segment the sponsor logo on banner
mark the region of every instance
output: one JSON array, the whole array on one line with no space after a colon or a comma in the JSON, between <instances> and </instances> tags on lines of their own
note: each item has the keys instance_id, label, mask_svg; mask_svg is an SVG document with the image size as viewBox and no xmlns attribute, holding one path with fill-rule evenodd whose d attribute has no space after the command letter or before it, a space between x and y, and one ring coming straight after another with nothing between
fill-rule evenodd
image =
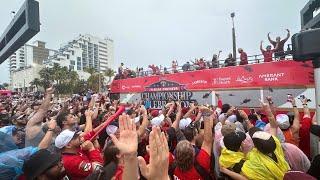
<instances>
[{"instance_id":1,"label":"sponsor logo on banner","mask_svg":"<svg viewBox=\"0 0 320 180\"><path fill-rule=\"evenodd\" d=\"M231 84L231 77L221 77L217 78L214 78L213 80L213 84L218 85L226 85Z\"/></svg>"},{"instance_id":2,"label":"sponsor logo on banner","mask_svg":"<svg viewBox=\"0 0 320 180\"><path fill-rule=\"evenodd\" d=\"M122 85L121 89L123 90L130 89L130 87L123 85Z\"/></svg>"},{"instance_id":3,"label":"sponsor logo on banner","mask_svg":"<svg viewBox=\"0 0 320 180\"><path fill-rule=\"evenodd\" d=\"M253 78L252 77L238 76L236 80L238 82L242 83L243 84L247 84L253 82Z\"/></svg>"},{"instance_id":4,"label":"sponsor logo on banner","mask_svg":"<svg viewBox=\"0 0 320 180\"><path fill-rule=\"evenodd\" d=\"M266 82L275 82L279 81L283 76L284 78L285 73L267 73L265 74L261 74L260 73L259 78L265 81Z\"/></svg>"},{"instance_id":5,"label":"sponsor logo on banner","mask_svg":"<svg viewBox=\"0 0 320 180\"><path fill-rule=\"evenodd\" d=\"M175 101L180 100L181 102L182 107L186 107L189 106L189 102L193 100L192 99L193 93L185 89L185 86L175 82L164 80L162 80L158 82L150 85L150 86L145 87L145 92L141 93L141 99L145 101L150 101L151 107L149 108L154 109L160 109L166 105L169 101L173 100Z\"/></svg>"},{"instance_id":6,"label":"sponsor logo on banner","mask_svg":"<svg viewBox=\"0 0 320 180\"><path fill-rule=\"evenodd\" d=\"M124 90L131 89L129 90L134 89L142 88L141 85L136 85L128 86L122 85L121 89Z\"/></svg>"},{"instance_id":7,"label":"sponsor logo on banner","mask_svg":"<svg viewBox=\"0 0 320 180\"><path fill-rule=\"evenodd\" d=\"M193 81L192 84L193 85L201 84L205 84L209 83L205 80L195 80L197 81Z\"/></svg>"}]
</instances>

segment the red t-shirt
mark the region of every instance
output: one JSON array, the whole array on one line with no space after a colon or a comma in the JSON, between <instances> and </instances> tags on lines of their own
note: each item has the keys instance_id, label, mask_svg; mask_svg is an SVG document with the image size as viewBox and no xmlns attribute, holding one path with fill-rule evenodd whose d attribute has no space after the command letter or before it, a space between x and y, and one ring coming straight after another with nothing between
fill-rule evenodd
<instances>
[{"instance_id":1,"label":"red t-shirt","mask_svg":"<svg viewBox=\"0 0 320 180\"><path fill-rule=\"evenodd\" d=\"M247 54L245 52L241 52L240 55L240 65L244 65L248 64Z\"/></svg>"},{"instance_id":2,"label":"red t-shirt","mask_svg":"<svg viewBox=\"0 0 320 180\"><path fill-rule=\"evenodd\" d=\"M273 50L268 50L270 51L262 51L262 53L264 57L264 62L271 62L272 60L272 56L274 52Z\"/></svg>"},{"instance_id":3,"label":"red t-shirt","mask_svg":"<svg viewBox=\"0 0 320 180\"><path fill-rule=\"evenodd\" d=\"M115 180L122 180L122 178L124 167L122 166L118 166L116 170L116 172L114 176Z\"/></svg>"},{"instance_id":4,"label":"red t-shirt","mask_svg":"<svg viewBox=\"0 0 320 180\"><path fill-rule=\"evenodd\" d=\"M203 180L203 179L194 167L193 167L189 170L185 172L182 172L177 166L176 169L174 171L174 178L178 180ZM209 174L210 168L210 163L211 159L209 154L205 151L202 149L201 149L198 154L196 158L196 160L200 166L202 166Z\"/></svg>"},{"instance_id":5,"label":"red t-shirt","mask_svg":"<svg viewBox=\"0 0 320 180\"><path fill-rule=\"evenodd\" d=\"M308 158L310 158L310 128L312 123L312 119L309 117L304 117L300 123L301 125L299 132L300 141L299 142L299 148L305 153Z\"/></svg>"},{"instance_id":6,"label":"red t-shirt","mask_svg":"<svg viewBox=\"0 0 320 180\"><path fill-rule=\"evenodd\" d=\"M86 152L79 150L77 154L66 153L62 153L62 159L64 167L66 171L67 175L70 179L80 179L78 180L84 179L90 174L93 172L94 168L93 162L98 163L102 165L103 163L103 159L100 153L101 153L100 150L95 150L88 152Z\"/></svg>"}]
</instances>

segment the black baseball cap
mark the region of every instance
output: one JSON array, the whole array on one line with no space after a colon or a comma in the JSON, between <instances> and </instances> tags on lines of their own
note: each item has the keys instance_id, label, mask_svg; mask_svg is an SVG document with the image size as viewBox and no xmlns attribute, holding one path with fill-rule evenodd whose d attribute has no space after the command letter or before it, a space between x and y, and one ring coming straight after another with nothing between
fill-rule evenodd
<instances>
[{"instance_id":1,"label":"black baseball cap","mask_svg":"<svg viewBox=\"0 0 320 180\"><path fill-rule=\"evenodd\" d=\"M246 134L240 131L235 131L237 132L232 132L228 134L225 136L224 136L223 140L225 147L229 150L237 152L240 148L241 144L246 138Z\"/></svg>"},{"instance_id":2,"label":"black baseball cap","mask_svg":"<svg viewBox=\"0 0 320 180\"><path fill-rule=\"evenodd\" d=\"M54 154L47 150L43 149L41 149L30 157L30 159L25 162L23 166L23 170L27 179L33 179L37 177L56 164L61 160L61 156L58 154Z\"/></svg>"}]
</instances>

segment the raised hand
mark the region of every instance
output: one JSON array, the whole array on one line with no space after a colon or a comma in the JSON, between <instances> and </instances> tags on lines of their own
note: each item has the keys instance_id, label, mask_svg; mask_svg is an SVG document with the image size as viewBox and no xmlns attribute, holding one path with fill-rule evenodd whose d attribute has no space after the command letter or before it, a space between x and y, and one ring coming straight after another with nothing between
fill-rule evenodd
<instances>
[{"instance_id":1,"label":"raised hand","mask_svg":"<svg viewBox=\"0 0 320 180\"><path fill-rule=\"evenodd\" d=\"M57 124L56 120L52 119L47 123L49 129L54 130L56 128Z\"/></svg>"},{"instance_id":2,"label":"raised hand","mask_svg":"<svg viewBox=\"0 0 320 180\"><path fill-rule=\"evenodd\" d=\"M85 111L85 116L88 117L92 117L92 116L94 113L94 111L88 109L88 110Z\"/></svg>"},{"instance_id":3,"label":"raised hand","mask_svg":"<svg viewBox=\"0 0 320 180\"><path fill-rule=\"evenodd\" d=\"M150 163L147 165L143 157L138 157L139 165L142 174L146 179L159 180L164 180L164 179L168 180L169 158L169 149L166 138L163 132L161 133L159 127L153 127L151 132L150 134L149 141Z\"/></svg>"},{"instance_id":4,"label":"raised hand","mask_svg":"<svg viewBox=\"0 0 320 180\"><path fill-rule=\"evenodd\" d=\"M140 108L140 112L143 114L147 114L147 111L144 105L141 105Z\"/></svg>"},{"instance_id":5,"label":"raised hand","mask_svg":"<svg viewBox=\"0 0 320 180\"><path fill-rule=\"evenodd\" d=\"M53 94L55 89L52 87L50 87L46 89L46 93L49 94Z\"/></svg>"},{"instance_id":6,"label":"raised hand","mask_svg":"<svg viewBox=\"0 0 320 180\"><path fill-rule=\"evenodd\" d=\"M260 103L260 104L263 109L270 108L269 104L264 102L263 100L259 99Z\"/></svg>"},{"instance_id":7,"label":"raised hand","mask_svg":"<svg viewBox=\"0 0 320 180\"><path fill-rule=\"evenodd\" d=\"M115 146L119 149L122 154L127 155L133 155L137 153L138 143L138 137L136 129L136 126L133 119L130 119L129 116L125 115L121 115L119 118L119 123L120 137L118 140L114 135L110 135Z\"/></svg>"}]
</instances>

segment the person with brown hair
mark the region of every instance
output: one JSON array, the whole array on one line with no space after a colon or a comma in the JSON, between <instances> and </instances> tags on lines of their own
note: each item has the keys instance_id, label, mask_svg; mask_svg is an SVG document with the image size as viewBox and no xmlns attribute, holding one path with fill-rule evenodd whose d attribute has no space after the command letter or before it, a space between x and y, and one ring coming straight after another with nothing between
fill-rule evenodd
<instances>
[{"instance_id":1,"label":"person with brown hair","mask_svg":"<svg viewBox=\"0 0 320 180\"><path fill-rule=\"evenodd\" d=\"M185 140L179 142L176 147L176 152L175 156L176 160L176 166L174 170L174 177L181 180L194 179L210 179L211 156L211 152L213 140L213 135L212 133L213 123L216 118L214 113L207 108L201 108L202 115L204 120L204 140L200 150L196 152L194 147L189 141Z\"/></svg>"}]
</instances>

